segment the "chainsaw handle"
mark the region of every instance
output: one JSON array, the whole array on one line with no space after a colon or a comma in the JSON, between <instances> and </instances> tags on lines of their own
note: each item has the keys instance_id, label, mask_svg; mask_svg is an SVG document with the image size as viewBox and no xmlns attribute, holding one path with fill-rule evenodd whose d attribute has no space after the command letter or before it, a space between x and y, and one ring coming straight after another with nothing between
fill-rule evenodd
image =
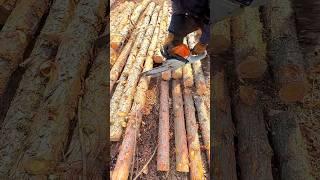
<instances>
[{"instance_id":1,"label":"chainsaw handle","mask_svg":"<svg viewBox=\"0 0 320 180\"><path fill-rule=\"evenodd\" d=\"M196 55L191 55L186 59L190 62L188 63L192 63L203 59L207 56L207 51L204 52L204 53Z\"/></svg>"}]
</instances>

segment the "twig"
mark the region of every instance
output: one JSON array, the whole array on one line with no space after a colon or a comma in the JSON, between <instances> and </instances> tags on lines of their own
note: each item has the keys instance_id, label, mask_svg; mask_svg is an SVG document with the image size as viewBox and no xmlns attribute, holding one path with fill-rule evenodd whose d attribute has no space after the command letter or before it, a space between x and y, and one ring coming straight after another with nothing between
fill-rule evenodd
<instances>
[{"instance_id":1,"label":"twig","mask_svg":"<svg viewBox=\"0 0 320 180\"><path fill-rule=\"evenodd\" d=\"M81 96L79 100L78 111L78 127L80 143L81 150L82 162L82 170L83 180L86 180L87 178L87 169L86 164L87 166L87 161L85 153L84 138L82 128L81 114L82 98Z\"/></svg>"},{"instance_id":2,"label":"twig","mask_svg":"<svg viewBox=\"0 0 320 180\"><path fill-rule=\"evenodd\" d=\"M136 176L133 180L136 180L142 173L145 168L146 168L153 158L157 151L158 145L157 145L152 155L145 165L143 167Z\"/></svg>"}]
</instances>

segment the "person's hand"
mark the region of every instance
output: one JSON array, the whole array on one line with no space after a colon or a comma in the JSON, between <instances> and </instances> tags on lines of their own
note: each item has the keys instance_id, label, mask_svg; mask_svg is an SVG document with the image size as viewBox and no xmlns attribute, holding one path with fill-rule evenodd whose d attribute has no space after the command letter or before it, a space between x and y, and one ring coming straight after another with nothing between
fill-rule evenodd
<instances>
[{"instance_id":1,"label":"person's hand","mask_svg":"<svg viewBox=\"0 0 320 180\"><path fill-rule=\"evenodd\" d=\"M194 55L198 55L204 53L207 48L207 45L200 42L198 42L194 47L192 50L192 54Z\"/></svg>"},{"instance_id":2,"label":"person's hand","mask_svg":"<svg viewBox=\"0 0 320 180\"><path fill-rule=\"evenodd\" d=\"M164 57L168 57L171 53L172 48L174 47L173 42L174 38L174 34L171 33L170 32L164 41L161 51L161 52Z\"/></svg>"}]
</instances>

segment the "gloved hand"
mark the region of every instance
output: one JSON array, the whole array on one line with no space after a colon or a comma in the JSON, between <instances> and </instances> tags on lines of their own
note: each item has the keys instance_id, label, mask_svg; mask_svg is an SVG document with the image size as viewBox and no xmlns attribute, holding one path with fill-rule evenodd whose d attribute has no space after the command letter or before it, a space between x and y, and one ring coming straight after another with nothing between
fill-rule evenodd
<instances>
[{"instance_id":1,"label":"gloved hand","mask_svg":"<svg viewBox=\"0 0 320 180\"><path fill-rule=\"evenodd\" d=\"M182 41L176 39L178 38L173 35L175 34L169 33L164 42L162 47L161 52L164 57L166 57L170 56L171 53L172 55L172 49L180 44L182 44Z\"/></svg>"},{"instance_id":2,"label":"gloved hand","mask_svg":"<svg viewBox=\"0 0 320 180\"><path fill-rule=\"evenodd\" d=\"M207 45L200 42L198 42L194 47L191 52L192 52L193 55L196 55L204 53L207 47Z\"/></svg>"}]
</instances>

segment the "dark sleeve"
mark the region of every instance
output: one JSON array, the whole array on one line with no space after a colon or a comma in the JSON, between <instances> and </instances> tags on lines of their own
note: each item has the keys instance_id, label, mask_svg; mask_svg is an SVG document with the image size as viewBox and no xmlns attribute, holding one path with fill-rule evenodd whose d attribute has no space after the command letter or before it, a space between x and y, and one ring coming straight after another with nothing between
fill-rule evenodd
<instances>
[{"instance_id":1,"label":"dark sleeve","mask_svg":"<svg viewBox=\"0 0 320 180\"><path fill-rule=\"evenodd\" d=\"M210 40L210 34L211 36L210 30L211 32L211 28L210 24L205 24L201 30L202 30L202 33L200 38L200 42L203 44L209 44Z\"/></svg>"}]
</instances>

